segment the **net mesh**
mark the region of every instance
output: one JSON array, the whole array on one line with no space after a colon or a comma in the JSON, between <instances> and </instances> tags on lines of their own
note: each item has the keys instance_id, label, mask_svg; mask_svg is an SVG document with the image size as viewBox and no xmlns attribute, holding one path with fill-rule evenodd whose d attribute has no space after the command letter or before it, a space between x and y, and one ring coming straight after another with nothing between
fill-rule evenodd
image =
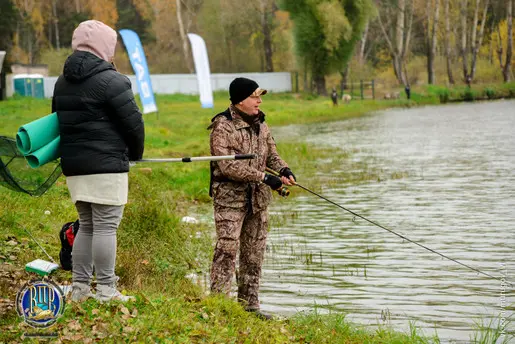
<instances>
[{"instance_id":1,"label":"net mesh","mask_svg":"<svg viewBox=\"0 0 515 344\"><path fill-rule=\"evenodd\" d=\"M39 196L45 193L55 182L61 174L61 168L59 160L52 161L36 169L31 168L27 163L23 155L18 151L15 139L3 136L0 136L0 185L15 191L26 193L32 196Z\"/></svg>"}]
</instances>

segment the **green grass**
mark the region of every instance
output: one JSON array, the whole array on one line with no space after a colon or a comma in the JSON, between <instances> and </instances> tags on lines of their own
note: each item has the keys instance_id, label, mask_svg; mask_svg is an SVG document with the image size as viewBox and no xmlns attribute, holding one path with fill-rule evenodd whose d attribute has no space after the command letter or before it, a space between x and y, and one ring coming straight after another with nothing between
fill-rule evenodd
<instances>
[{"instance_id":1,"label":"green grass","mask_svg":"<svg viewBox=\"0 0 515 344\"><path fill-rule=\"evenodd\" d=\"M506 98L513 98L515 95L515 82L510 82L512 83L487 85L473 85L469 88L466 86L458 86L448 87L431 85L425 86L421 92L423 97L437 97L441 103L466 101L485 100L490 100Z\"/></svg>"},{"instance_id":2,"label":"green grass","mask_svg":"<svg viewBox=\"0 0 515 344\"><path fill-rule=\"evenodd\" d=\"M68 304L64 315L52 330L58 332L62 340L81 342L92 340L106 342L251 343L422 343L430 341L417 333L415 327L408 333L400 333L387 328L369 330L347 322L343 313L324 315L314 312L299 314L287 320L264 322L247 313L233 300L218 296L206 296L203 288L188 279L186 274L208 272L213 246L214 229L212 223L188 224L180 222L181 217L191 214L192 209L210 209L210 199L208 195L209 167L208 163L146 163L136 165L130 171L130 196L118 234L117 273L121 278L121 286L139 299L136 303L125 306L119 304L101 305L92 300L80 305ZM27 230L39 238L41 245L54 257L58 257L60 245L57 234L62 225L77 218L76 210L70 200L63 175L55 185L41 197L32 197L0 188L0 266L0 298L13 301L20 286L32 277L23 271L24 264L34 259L45 257L28 235ZM197 97L184 95L156 96L160 114L148 114L144 116L146 128L145 158L209 155L209 133L206 129L213 115L227 108L228 102L226 94L216 93L214 109L201 109ZM282 125L339 120L363 115L368 112L398 106L410 106L439 103L436 95L417 96L415 100L357 101L334 108L328 98L286 94L270 94L265 97L262 107L272 128ZM352 152L342 152L334 149L310 146L301 142L279 142L278 151L290 165L300 180L307 180L314 175L317 169L330 170L333 165L318 163L338 154L338 161L347 162ZM18 127L50 112L50 100L16 97L0 103L1 135L14 137ZM19 341L21 333L27 330L13 309L0 303L0 342ZM369 171L366 166L359 166L363 173L343 176L356 183L379 178L402 178L404 172L398 171L388 177L382 176L381 171ZM59 283L71 283L71 273L59 270L52 277ZM310 180L310 184L315 190L320 186Z\"/></svg>"}]
</instances>

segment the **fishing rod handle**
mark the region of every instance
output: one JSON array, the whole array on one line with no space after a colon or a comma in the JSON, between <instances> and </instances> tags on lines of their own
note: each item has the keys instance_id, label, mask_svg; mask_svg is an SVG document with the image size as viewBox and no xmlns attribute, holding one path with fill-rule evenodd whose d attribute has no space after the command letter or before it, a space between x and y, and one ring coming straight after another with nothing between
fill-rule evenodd
<instances>
[{"instance_id":1,"label":"fishing rod handle","mask_svg":"<svg viewBox=\"0 0 515 344\"><path fill-rule=\"evenodd\" d=\"M279 195L283 197L288 197L290 194L290 190L285 186L283 186L278 189L274 190L277 191ZM276 172L276 171L270 168L266 167L265 171L273 175L280 177L280 173Z\"/></svg>"},{"instance_id":2,"label":"fishing rod handle","mask_svg":"<svg viewBox=\"0 0 515 344\"><path fill-rule=\"evenodd\" d=\"M182 162L184 163L198 161L211 161L234 160L240 160L253 159L258 156L254 154L236 154L238 155L218 156L214 156L194 157L172 158L157 158L143 159L134 161L134 163L157 162Z\"/></svg>"},{"instance_id":3,"label":"fishing rod handle","mask_svg":"<svg viewBox=\"0 0 515 344\"><path fill-rule=\"evenodd\" d=\"M268 167L266 167L265 171L276 176L280 176L280 173Z\"/></svg>"}]
</instances>

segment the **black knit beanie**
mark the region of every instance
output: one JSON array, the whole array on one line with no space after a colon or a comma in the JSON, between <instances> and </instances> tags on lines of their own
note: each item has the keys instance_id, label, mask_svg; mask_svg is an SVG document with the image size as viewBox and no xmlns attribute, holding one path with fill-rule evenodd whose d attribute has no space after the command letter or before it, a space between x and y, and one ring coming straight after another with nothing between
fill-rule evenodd
<instances>
[{"instance_id":1,"label":"black knit beanie","mask_svg":"<svg viewBox=\"0 0 515 344\"><path fill-rule=\"evenodd\" d=\"M238 77L233 80L230 85L229 88L230 99L232 104L236 104L244 100L250 96L255 91L259 88L259 85L254 81L250 79L242 77Z\"/></svg>"}]
</instances>

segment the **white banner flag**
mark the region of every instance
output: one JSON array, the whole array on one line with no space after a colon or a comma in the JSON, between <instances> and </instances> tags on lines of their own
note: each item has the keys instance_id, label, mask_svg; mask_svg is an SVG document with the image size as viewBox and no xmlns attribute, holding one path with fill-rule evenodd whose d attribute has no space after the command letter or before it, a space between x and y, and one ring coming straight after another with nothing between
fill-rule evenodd
<instances>
[{"instance_id":1,"label":"white banner flag","mask_svg":"<svg viewBox=\"0 0 515 344\"><path fill-rule=\"evenodd\" d=\"M204 40L199 35L188 33L188 37L191 43L192 51L196 72L201 104L203 108L212 108L214 107L209 63L206 46Z\"/></svg>"}]
</instances>

